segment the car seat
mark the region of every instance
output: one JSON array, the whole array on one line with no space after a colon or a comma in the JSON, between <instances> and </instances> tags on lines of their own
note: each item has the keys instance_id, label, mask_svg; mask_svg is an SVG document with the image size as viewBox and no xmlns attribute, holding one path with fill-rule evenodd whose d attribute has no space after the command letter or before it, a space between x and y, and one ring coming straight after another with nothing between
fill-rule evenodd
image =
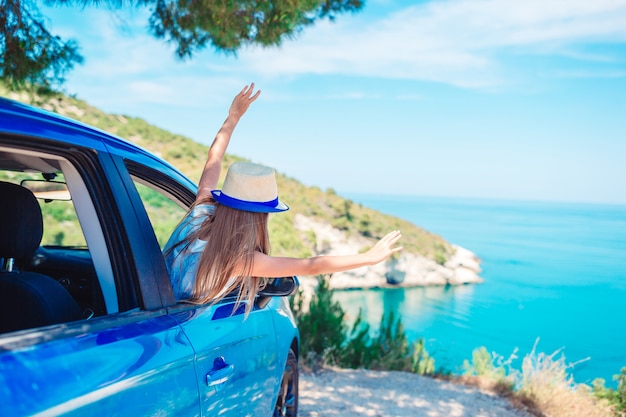
<instances>
[{"instance_id":1,"label":"car seat","mask_svg":"<svg viewBox=\"0 0 626 417\"><path fill-rule=\"evenodd\" d=\"M20 270L29 264L35 251L40 245L43 233L43 220L39 204L31 191L19 185L0 181L0 257L5 265L0 271L0 333L43 326L77 320L82 316L80 309L72 297L58 281L46 275Z\"/></svg>"}]
</instances>

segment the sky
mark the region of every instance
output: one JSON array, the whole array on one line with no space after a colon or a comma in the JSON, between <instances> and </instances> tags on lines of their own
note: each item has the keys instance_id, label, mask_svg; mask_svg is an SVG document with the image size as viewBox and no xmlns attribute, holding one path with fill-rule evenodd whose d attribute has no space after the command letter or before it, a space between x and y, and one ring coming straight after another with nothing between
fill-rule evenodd
<instances>
[{"instance_id":1,"label":"sky","mask_svg":"<svg viewBox=\"0 0 626 417\"><path fill-rule=\"evenodd\" d=\"M269 166L307 185L334 189L338 194L357 193L626 204L626 0L452 0L420 1L368 0L359 13L339 15L335 21L321 21L274 48L246 47L233 56L207 48L184 62L175 57L172 46L148 34L146 9L51 8L40 6L52 33L78 41L85 62L68 74L63 90L107 112L144 118L150 123L208 145L223 122L233 96L252 81L263 92L237 126L228 152Z\"/></svg>"}]
</instances>

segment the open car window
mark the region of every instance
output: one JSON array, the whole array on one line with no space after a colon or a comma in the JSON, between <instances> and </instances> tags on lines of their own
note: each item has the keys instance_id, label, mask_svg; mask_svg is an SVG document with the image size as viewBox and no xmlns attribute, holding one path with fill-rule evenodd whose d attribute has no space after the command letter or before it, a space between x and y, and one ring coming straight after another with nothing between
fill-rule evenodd
<instances>
[{"instance_id":1,"label":"open car window","mask_svg":"<svg viewBox=\"0 0 626 417\"><path fill-rule=\"evenodd\" d=\"M136 187L149 218L161 249L163 249L172 233L187 211L187 208L174 200L160 189L151 184L144 181L137 177L133 177L133 182Z\"/></svg>"},{"instance_id":2,"label":"open car window","mask_svg":"<svg viewBox=\"0 0 626 417\"><path fill-rule=\"evenodd\" d=\"M48 180L44 179L41 173L21 173L15 177L20 180L19 183L33 192L40 206L45 225L42 239L41 246L82 248L87 249L87 244L79 222L74 203L71 199L71 195L68 189L66 194L62 195L39 191L45 189L46 184L59 184L67 186L65 178L62 172L57 172Z\"/></svg>"}]
</instances>

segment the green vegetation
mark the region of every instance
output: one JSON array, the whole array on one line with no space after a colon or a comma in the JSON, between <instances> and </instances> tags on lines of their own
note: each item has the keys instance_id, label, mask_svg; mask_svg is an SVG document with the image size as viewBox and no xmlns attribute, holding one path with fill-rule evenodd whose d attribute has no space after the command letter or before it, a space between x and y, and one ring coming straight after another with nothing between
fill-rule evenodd
<instances>
[{"instance_id":1,"label":"green vegetation","mask_svg":"<svg viewBox=\"0 0 626 417\"><path fill-rule=\"evenodd\" d=\"M160 193L142 184L134 183L137 189L152 224L160 246L163 250L169 238L169 237L184 215L186 211L169 199Z\"/></svg>"},{"instance_id":2,"label":"green vegetation","mask_svg":"<svg viewBox=\"0 0 626 417\"><path fill-rule=\"evenodd\" d=\"M290 299L291 304L301 336L301 344L300 351L305 354L307 363L315 367L324 364L336 364L336 358L340 356L342 348L346 338L346 327L344 323L344 312L340 304L332 299L333 291L329 288L327 280L322 277L318 277L318 284L315 292L310 301L306 304L302 290Z\"/></svg>"},{"instance_id":3,"label":"green vegetation","mask_svg":"<svg viewBox=\"0 0 626 417\"><path fill-rule=\"evenodd\" d=\"M515 352L507 359L495 354L490 354L484 346L473 350L472 355L472 361L465 360L463 363L464 375L471 377L481 377L490 380L496 385L502 387L504 391L513 389L514 384L507 372L513 360L517 358Z\"/></svg>"},{"instance_id":4,"label":"green vegetation","mask_svg":"<svg viewBox=\"0 0 626 417\"><path fill-rule=\"evenodd\" d=\"M292 307L301 335L301 349L305 363L315 369L324 365L331 365L349 368L361 368L377 370L391 370L404 371L427 375L435 374L435 362L425 349L423 339L409 344L401 319L393 314L388 314L382 317L379 330L373 336L369 325L364 323L360 314L349 332L344 322L345 313L340 304L332 298L333 292L329 287L327 278L320 276L314 293L307 307L301 291L292 300Z\"/></svg>"},{"instance_id":5,"label":"green vegetation","mask_svg":"<svg viewBox=\"0 0 626 417\"><path fill-rule=\"evenodd\" d=\"M594 380L592 384L592 390L593 394L596 398L606 400L615 410L617 415L622 417L626 416L626 367L622 367L620 374L614 375L613 379L617 382L617 389L614 389L605 387L605 380L601 378Z\"/></svg>"},{"instance_id":6,"label":"green vegetation","mask_svg":"<svg viewBox=\"0 0 626 417\"><path fill-rule=\"evenodd\" d=\"M49 218L54 221L43 220L47 227L43 230L42 244L56 246L67 246L86 247L86 243L81 229L79 225L77 215L75 211L74 206L70 201L61 201L47 202L38 200L41 208L44 219ZM0 181L8 181L18 184L24 180L41 180L41 175L37 174L23 173L0 172ZM55 180L63 181L62 174Z\"/></svg>"}]
</instances>

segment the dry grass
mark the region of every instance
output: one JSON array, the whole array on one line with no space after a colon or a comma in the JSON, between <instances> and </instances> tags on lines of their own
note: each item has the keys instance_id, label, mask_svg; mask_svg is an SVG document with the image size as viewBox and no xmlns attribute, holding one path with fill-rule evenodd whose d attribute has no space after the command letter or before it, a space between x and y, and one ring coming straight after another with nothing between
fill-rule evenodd
<instances>
[{"instance_id":1,"label":"dry grass","mask_svg":"<svg viewBox=\"0 0 626 417\"><path fill-rule=\"evenodd\" d=\"M522 407L538 417L611 417L616 415L614 409L606 403L596 399L584 388L553 391L553 398L546 395L534 396L527 396L520 393L516 394L510 399L513 404L519 407Z\"/></svg>"},{"instance_id":2,"label":"dry grass","mask_svg":"<svg viewBox=\"0 0 626 417\"><path fill-rule=\"evenodd\" d=\"M613 417L617 415L614 409L605 402L600 401L594 398L587 388L583 386L575 388L558 387L548 384L536 383L531 390L515 391L509 383L483 376L469 376L465 375L451 378L452 382L478 388L482 391L489 392L508 399L510 403L518 409L523 410L536 417Z\"/></svg>"},{"instance_id":3,"label":"dry grass","mask_svg":"<svg viewBox=\"0 0 626 417\"><path fill-rule=\"evenodd\" d=\"M464 375L452 378L455 382L476 387L482 390L494 393L506 398L516 407L525 411L537 417L615 417L620 415L607 401L596 399L587 385L575 383L568 370L580 363L567 364L564 356L559 349L551 354L540 353L536 351L537 341L532 351L523 358L521 370L516 370L509 367L510 361L503 362L506 367L501 364L493 364L499 357L493 353L491 363L487 363L485 348L477 349L473 357L473 363L466 368L471 371Z\"/></svg>"},{"instance_id":4,"label":"dry grass","mask_svg":"<svg viewBox=\"0 0 626 417\"><path fill-rule=\"evenodd\" d=\"M586 385L577 385L567 371L577 364L567 364L564 357L559 349L550 355L543 353L536 353L536 343L532 351L524 357L518 391L513 395L514 403L518 401L537 416L564 417L607 417L615 415L613 410L607 404L595 399Z\"/></svg>"},{"instance_id":5,"label":"dry grass","mask_svg":"<svg viewBox=\"0 0 626 417\"><path fill-rule=\"evenodd\" d=\"M486 376L465 375L461 375L450 378L452 382L480 389L482 391L492 393L502 397L509 398L514 395L513 384L506 380L496 379Z\"/></svg>"}]
</instances>

